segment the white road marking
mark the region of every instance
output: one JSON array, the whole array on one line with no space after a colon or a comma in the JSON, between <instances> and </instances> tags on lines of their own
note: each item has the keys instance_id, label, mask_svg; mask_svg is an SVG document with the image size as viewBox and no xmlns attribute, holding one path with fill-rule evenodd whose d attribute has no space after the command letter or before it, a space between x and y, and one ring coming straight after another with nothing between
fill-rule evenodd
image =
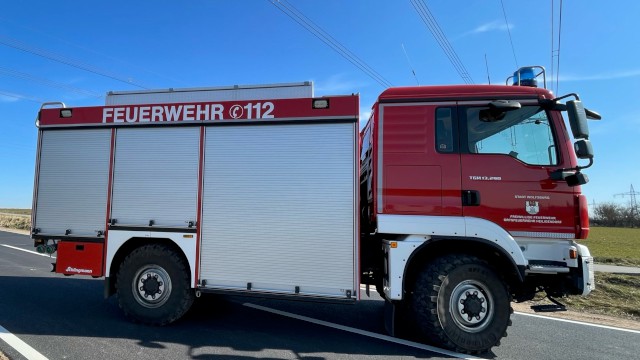
<instances>
[{"instance_id":1,"label":"white road marking","mask_svg":"<svg viewBox=\"0 0 640 360\"><path fill-rule=\"evenodd\" d=\"M461 359L476 360L485 360L481 358L471 357L467 355L431 346L397 338L364 330L337 324L304 316L278 310L262 306L249 303L242 304L247 307L283 316L332 328L344 331L394 343L432 352Z\"/></svg>"},{"instance_id":2,"label":"white road marking","mask_svg":"<svg viewBox=\"0 0 640 360\"><path fill-rule=\"evenodd\" d=\"M533 317L570 323L601 328L606 329L627 332L633 333L640 334L640 330L635 330L616 327L591 323L577 321L541 315L519 312L514 312L515 314ZM366 290L366 285L361 285L361 290ZM375 287L372 287L372 293L376 293L375 291Z\"/></svg>"},{"instance_id":3,"label":"white road marking","mask_svg":"<svg viewBox=\"0 0 640 360\"><path fill-rule=\"evenodd\" d=\"M42 254L35 251L28 250L17 247L4 244L0 244L0 246L2 246L25 252L30 253L36 255L47 257L54 259L56 258L55 256L51 256L47 254Z\"/></svg>"},{"instance_id":4,"label":"white road marking","mask_svg":"<svg viewBox=\"0 0 640 360\"><path fill-rule=\"evenodd\" d=\"M544 319L570 323L601 328L612 330L627 332L633 333L640 334L640 331L609 326L596 324L577 321L559 318L545 316L541 315L526 313L519 312L515 312L515 314L533 317L540 318Z\"/></svg>"},{"instance_id":5,"label":"white road marking","mask_svg":"<svg viewBox=\"0 0 640 360\"><path fill-rule=\"evenodd\" d=\"M0 338L26 358L29 360L48 360L47 358L37 351L4 328L5 327L0 326Z\"/></svg>"}]
</instances>

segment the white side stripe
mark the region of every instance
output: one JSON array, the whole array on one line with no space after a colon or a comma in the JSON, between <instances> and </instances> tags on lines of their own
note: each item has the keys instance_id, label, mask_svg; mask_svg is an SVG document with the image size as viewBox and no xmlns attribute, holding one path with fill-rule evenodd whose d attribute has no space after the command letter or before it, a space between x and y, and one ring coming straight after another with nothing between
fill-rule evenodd
<instances>
[{"instance_id":1,"label":"white side stripe","mask_svg":"<svg viewBox=\"0 0 640 360\"><path fill-rule=\"evenodd\" d=\"M27 344L14 335L4 328L5 327L0 326L0 339L6 342L10 346L16 350L28 360L48 360L47 358Z\"/></svg>"},{"instance_id":2,"label":"white side stripe","mask_svg":"<svg viewBox=\"0 0 640 360\"><path fill-rule=\"evenodd\" d=\"M36 255L47 257L54 259L56 258L55 256L51 256L47 254L42 254L34 251L28 250L13 246L2 244L0 244L0 246L2 246L13 249L29 253Z\"/></svg>"},{"instance_id":3,"label":"white side stripe","mask_svg":"<svg viewBox=\"0 0 640 360\"><path fill-rule=\"evenodd\" d=\"M515 312L515 314L520 315L539 318L569 323L575 324L595 327L607 329L612 330L627 332L633 333L640 334L640 331L609 326L590 323L582 322L571 320L551 317L534 314L518 312Z\"/></svg>"},{"instance_id":4,"label":"white side stripe","mask_svg":"<svg viewBox=\"0 0 640 360\"><path fill-rule=\"evenodd\" d=\"M432 352L436 353L461 359L478 360L483 360L482 358L470 357L464 354L459 353L435 347L414 342L368 331L328 322L304 316L286 312L262 306L249 303L242 304L247 307L299 320L348 332L369 337L394 343Z\"/></svg>"}]
</instances>

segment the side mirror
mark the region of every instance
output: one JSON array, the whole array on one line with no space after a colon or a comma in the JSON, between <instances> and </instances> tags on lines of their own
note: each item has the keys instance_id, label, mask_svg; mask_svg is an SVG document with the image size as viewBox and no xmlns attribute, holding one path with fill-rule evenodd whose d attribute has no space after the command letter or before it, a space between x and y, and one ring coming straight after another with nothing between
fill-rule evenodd
<instances>
[{"instance_id":1,"label":"side mirror","mask_svg":"<svg viewBox=\"0 0 640 360\"><path fill-rule=\"evenodd\" d=\"M573 136L577 139L589 139L589 131L587 121L587 116L584 108L580 100L572 100L566 102L569 121Z\"/></svg>"},{"instance_id":2,"label":"side mirror","mask_svg":"<svg viewBox=\"0 0 640 360\"><path fill-rule=\"evenodd\" d=\"M602 118L600 114L594 111L585 108L586 117L591 120L601 120Z\"/></svg>"},{"instance_id":3,"label":"side mirror","mask_svg":"<svg viewBox=\"0 0 640 360\"><path fill-rule=\"evenodd\" d=\"M568 186L573 187L581 185L585 185L589 180L588 176L586 174L579 172L576 173L565 178L565 182L566 181Z\"/></svg>"},{"instance_id":4,"label":"side mirror","mask_svg":"<svg viewBox=\"0 0 640 360\"><path fill-rule=\"evenodd\" d=\"M576 141L574 145L574 149L577 157L580 159L592 159L594 156L594 154L592 146L589 140L585 139L581 139L577 141Z\"/></svg>"}]
</instances>

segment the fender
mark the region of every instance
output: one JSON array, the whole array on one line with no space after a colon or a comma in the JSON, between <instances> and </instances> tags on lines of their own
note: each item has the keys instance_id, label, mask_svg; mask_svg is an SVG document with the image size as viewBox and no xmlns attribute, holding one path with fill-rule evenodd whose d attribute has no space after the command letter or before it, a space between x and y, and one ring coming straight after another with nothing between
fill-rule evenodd
<instances>
[{"instance_id":1,"label":"fender","mask_svg":"<svg viewBox=\"0 0 640 360\"><path fill-rule=\"evenodd\" d=\"M421 245L435 237L450 237L452 242L456 239L467 239L478 241L487 242L500 249L502 253L510 257L511 262L518 268L523 268L527 266L528 262L519 246L511 235L495 223L480 218L466 217L432 216L410 215L388 215L380 214L378 218L378 233L385 234L409 235L401 241L393 241L387 240L383 242L388 263L388 283L384 283L384 290L388 298L394 300L401 300L406 266L414 252L419 249Z\"/></svg>"},{"instance_id":2,"label":"fender","mask_svg":"<svg viewBox=\"0 0 640 360\"><path fill-rule=\"evenodd\" d=\"M196 265L196 246L198 239L196 233L169 232L151 231L112 230L111 228L108 233L107 246L105 262L106 266L105 271L106 277L110 273L113 260L119 249L128 241L133 238L149 238L168 239L172 241L176 246L180 248L188 262L191 274L191 282L192 288L196 283L195 273Z\"/></svg>"}]
</instances>

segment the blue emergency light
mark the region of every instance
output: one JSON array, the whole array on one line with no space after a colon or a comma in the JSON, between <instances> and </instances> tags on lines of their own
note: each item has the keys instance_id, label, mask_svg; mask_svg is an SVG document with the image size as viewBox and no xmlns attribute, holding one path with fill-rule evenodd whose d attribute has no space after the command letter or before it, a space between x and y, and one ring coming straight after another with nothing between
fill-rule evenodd
<instances>
[{"instance_id":1,"label":"blue emergency light","mask_svg":"<svg viewBox=\"0 0 640 360\"><path fill-rule=\"evenodd\" d=\"M534 87L538 87L537 75L535 73L535 67L523 67L514 72L512 85L527 86Z\"/></svg>"}]
</instances>

